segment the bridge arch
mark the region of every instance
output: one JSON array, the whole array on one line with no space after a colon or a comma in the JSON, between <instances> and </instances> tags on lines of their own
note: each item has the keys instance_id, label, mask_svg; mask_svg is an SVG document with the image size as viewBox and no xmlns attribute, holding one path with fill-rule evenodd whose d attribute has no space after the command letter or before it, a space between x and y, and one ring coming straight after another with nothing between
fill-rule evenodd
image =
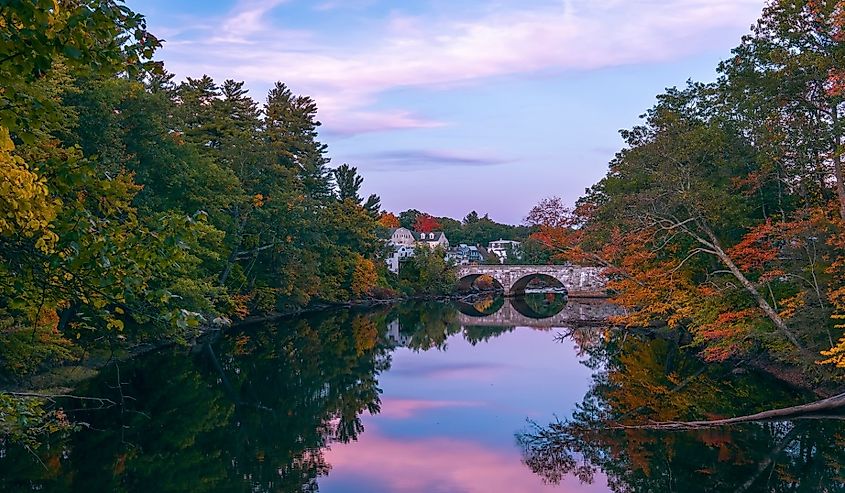
<instances>
[{"instance_id":1,"label":"bridge arch","mask_svg":"<svg viewBox=\"0 0 845 493\"><path fill-rule=\"evenodd\" d=\"M567 290L567 289L563 282L555 276L544 273L536 273L532 274L528 274L514 282L511 288L511 293L514 295L523 295L532 281L539 280L544 282L554 288Z\"/></svg>"},{"instance_id":2,"label":"bridge arch","mask_svg":"<svg viewBox=\"0 0 845 493\"><path fill-rule=\"evenodd\" d=\"M501 310L507 300L501 296L495 296L491 294L487 297L476 301L472 303L462 301L458 301L456 304L459 312L469 317L487 317L492 315Z\"/></svg>"},{"instance_id":3,"label":"bridge arch","mask_svg":"<svg viewBox=\"0 0 845 493\"><path fill-rule=\"evenodd\" d=\"M567 297L559 293L535 293L522 297L518 297L510 298L509 301L515 311L528 319L541 320L554 317L564 310L567 304Z\"/></svg>"},{"instance_id":4,"label":"bridge arch","mask_svg":"<svg viewBox=\"0 0 845 493\"><path fill-rule=\"evenodd\" d=\"M473 273L460 277L458 281L458 290L464 292L470 291L474 288L477 281L485 277L491 278L497 289L501 290L505 289L504 285L495 277L486 273Z\"/></svg>"}]
</instances>

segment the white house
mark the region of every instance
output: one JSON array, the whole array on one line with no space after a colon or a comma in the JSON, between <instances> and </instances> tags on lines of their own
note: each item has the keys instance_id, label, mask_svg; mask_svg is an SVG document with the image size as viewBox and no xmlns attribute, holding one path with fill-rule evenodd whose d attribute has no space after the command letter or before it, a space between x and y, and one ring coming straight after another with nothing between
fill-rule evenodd
<instances>
[{"instance_id":1,"label":"white house","mask_svg":"<svg viewBox=\"0 0 845 493\"><path fill-rule=\"evenodd\" d=\"M406 228L401 227L388 230L389 235L387 242L392 248L392 252L385 260L388 266L388 270L395 273L399 272L401 262L414 256L414 251L417 246L424 245L431 249L441 247L446 251L449 247L449 241L443 232L416 233Z\"/></svg>"},{"instance_id":2,"label":"white house","mask_svg":"<svg viewBox=\"0 0 845 493\"><path fill-rule=\"evenodd\" d=\"M416 242L416 238L415 233L408 229L403 227L402 227L389 230L390 236L389 243L394 246L408 246L413 247Z\"/></svg>"},{"instance_id":3,"label":"white house","mask_svg":"<svg viewBox=\"0 0 845 493\"><path fill-rule=\"evenodd\" d=\"M391 255L387 257L386 261L388 266L388 271L398 274L401 262L414 256L414 246L399 245L394 247L395 249Z\"/></svg>"},{"instance_id":4,"label":"white house","mask_svg":"<svg viewBox=\"0 0 845 493\"><path fill-rule=\"evenodd\" d=\"M518 258L521 256L521 243L517 241L500 239L489 243L488 250L491 253L496 255L503 262L507 260L509 251L513 255Z\"/></svg>"},{"instance_id":5,"label":"white house","mask_svg":"<svg viewBox=\"0 0 845 493\"><path fill-rule=\"evenodd\" d=\"M443 232L429 232L427 233L415 233L417 239L417 243L423 245L428 246L431 250L441 246L446 251L449 247L449 242L446 236Z\"/></svg>"}]
</instances>

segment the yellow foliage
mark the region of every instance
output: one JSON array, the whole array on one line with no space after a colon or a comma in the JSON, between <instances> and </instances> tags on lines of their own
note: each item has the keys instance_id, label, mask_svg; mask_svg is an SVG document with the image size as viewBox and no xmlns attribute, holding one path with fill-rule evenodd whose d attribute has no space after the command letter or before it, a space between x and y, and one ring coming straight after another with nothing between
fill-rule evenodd
<instances>
[{"instance_id":1,"label":"yellow foliage","mask_svg":"<svg viewBox=\"0 0 845 493\"><path fill-rule=\"evenodd\" d=\"M779 316L784 319L789 319L795 316L796 311L806 305L805 292L800 292L794 296L781 301L780 305L781 311L779 312Z\"/></svg>"},{"instance_id":2,"label":"yellow foliage","mask_svg":"<svg viewBox=\"0 0 845 493\"><path fill-rule=\"evenodd\" d=\"M828 359L819 362L819 364L832 364L845 369L845 336L843 336L834 347L827 351L822 351L820 355L828 357ZM845 319L843 316L838 316L834 318Z\"/></svg>"},{"instance_id":3,"label":"yellow foliage","mask_svg":"<svg viewBox=\"0 0 845 493\"><path fill-rule=\"evenodd\" d=\"M10 138L8 129L0 126L0 212L0 235L10 236L21 235L27 238L36 238L35 247L45 253L51 253L59 237L50 228L50 224L55 218L60 205L58 200L51 199L45 180L30 169L20 157L13 155L14 145Z\"/></svg>"},{"instance_id":4,"label":"yellow foliage","mask_svg":"<svg viewBox=\"0 0 845 493\"><path fill-rule=\"evenodd\" d=\"M845 287L841 287L845 278L845 256L841 254L834 258L827 272L833 276L833 283L839 284L839 287L832 289L828 292L828 298L831 302L834 309L834 313L831 318L835 321L835 328L845 328L845 292ZM827 359L820 361L819 364L832 364L845 369L845 336L842 336L834 347L829 350L821 352L821 355L827 357ZM838 232L828 240L828 244L838 252L845 252L845 227L841 222L837 221Z\"/></svg>"},{"instance_id":5,"label":"yellow foliage","mask_svg":"<svg viewBox=\"0 0 845 493\"><path fill-rule=\"evenodd\" d=\"M359 297L369 293L376 287L378 279L378 275L375 264L370 260L356 254L354 270L352 274L351 291L354 297Z\"/></svg>"},{"instance_id":6,"label":"yellow foliage","mask_svg":"<svg viewBox=\"0 0 845 493\"><path fill-rule=\"evenodd\" d=\"M355 341L356 354L360 356L374 348L378 340L378 330L374 321L366 317L358 316L352 322L352 329Z\"/></svg>"}]
</instances>

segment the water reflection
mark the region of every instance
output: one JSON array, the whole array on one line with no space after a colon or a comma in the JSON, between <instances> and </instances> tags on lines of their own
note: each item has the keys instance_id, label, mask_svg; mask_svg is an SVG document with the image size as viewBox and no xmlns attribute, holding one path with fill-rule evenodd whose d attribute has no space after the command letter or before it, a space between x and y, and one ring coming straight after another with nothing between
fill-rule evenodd
<instances>
[{"instance_id":1,"label":"water reflection","mask_svg":"<svg viewBox=\"0 0 845 493\"><path fill-rule=\"evenodd\" d=\"M80 390L87 395L103 396L124 405L97 412L76 411L73 417L92 424L64 443L55 443L43 458L47 471L23 451L11 450L1 462L0 490L91 491L317 491L317 478L328 473L331 465L324 459L324 450L332 443L353 441L363 430L361 412L377 413L381 409L376 377L390 366L388 350L380 341L377 322L368 317L339 313L328 316L291 322L224 336L191 352L167 351L114 367Z\"/></svg>"},{"instance_id":2,"label":"water reflection","mask_svg":"<svg viewBox=\"0 0 845 493\"><path fill-rule=\"evenodd\" d=\"M72 417L91 424L68 439L57 439L34 460L28 452L0 446L0 491L189 491L322 492L533 491L842 491L843 426L838 422L770 423L684 433L637 430L608 431L605 424L729 416L810 399L761 374L718 366L706 366L683 350L684 341L673 338L618 333L588 324L610 309L602 304L570 301L561 307L557 298L543 296L521 302L552 320L568 321L555 331L523 314L511 300L481 300L470 307L436 303L408 303L367 313L343 311L224 333L191 351L173 348L110 368L77 392L108 398L123 405L103 410L80 409ZM519 315L540 330L518 329L507 323ZM555 423L553 416L573 413L569 420ZM538 424L526 427L526 417Z\"/></svg>"},{"instance_id":3,"label":"water reflection","mask_svg":"<svg viewBox=\"0 0 845 493\"><path fill-rule=\"evenodd\" d=\"M641 424L737 416L814 400L814 396L796 392L770 377L742 369L706 364L686 356L676 336L651 337L609 333L604 343L589 350L589 365L601 369L594 374L592 386L569 419L532 427L518 436L525 464L551 484L556 484L569 475L591 484L599 470L613 492L655 491L711 492L716 491L752 492L779 492L784 491L829 492L845 491L845 447L845 426L838 420L751 423L740 426L673 432L636 428Z\"/></svg>"}]
</instances>

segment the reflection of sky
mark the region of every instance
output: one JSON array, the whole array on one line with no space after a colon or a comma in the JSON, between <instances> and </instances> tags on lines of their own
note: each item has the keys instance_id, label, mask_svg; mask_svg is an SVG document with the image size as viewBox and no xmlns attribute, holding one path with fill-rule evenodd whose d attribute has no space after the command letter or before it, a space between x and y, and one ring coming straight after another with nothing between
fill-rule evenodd
<instances>
[{"instance_id":1,"label":"reflection of sky","mask_svg":"<svg viewBox=\"0 0 845 493\"><path fill-rule=\"evenodd\" d=\"M541 331L521 328L472 347L459 335L450 337L446 351L415 352L399 347L393 355L392 370L380 376L380 386L384 390L380 415L364 417L365 431L355 443L333 445L325 457L332 466L331 474L320 481L320 492L462 492L607 491L603 477L598 477L595 485L582 485L572 478L557 487L544 485L523 463L513 434L525 428L527 417L542 423L570 413L588 390L591 370L579 365L572 342L554 342L556 331Z\"/></svg>"}]
</instances>

